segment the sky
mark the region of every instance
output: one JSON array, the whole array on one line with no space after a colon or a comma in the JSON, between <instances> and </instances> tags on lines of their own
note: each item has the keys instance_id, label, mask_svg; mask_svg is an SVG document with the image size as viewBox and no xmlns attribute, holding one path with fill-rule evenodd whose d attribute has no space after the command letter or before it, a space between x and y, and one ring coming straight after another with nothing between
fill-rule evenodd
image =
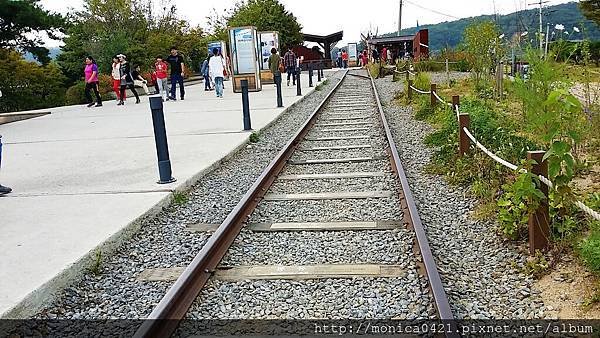
<instances>
[{"instance_id":1,"label":"sky","mask_svg":"<svg viewBox=\"0 0 600 338\"><path fill-rule=\"evenodd\" d=\"M342 30L344 31L344 40L337 45L345 45L349 42L359 42L361 33L378 31L380 34L397 31L399 8L399 0L377 0L372 3L365 1L321 0L280 0L298 19L303 28L304 33L320 35L327 35ZM527 8L538 8L534 6L528 6L527 3L535 3L535 0L403 0L402 28L415 27L417 22L421 25L430 24L487 14L506 14ZM177 6L179 15L194 25L206 26L208 16L214 7L218 12L232 7L238 0L170 0ZM46 9L65 14L73 9L82 9L82 0L42 0L41 4ZM571 0L551 0L545 5L553 5L573 1ZM57 41L47 41L47 47L53 47L60 45ZM154 0L157 4L166 0Z\"/></svg>"}]
</instances>

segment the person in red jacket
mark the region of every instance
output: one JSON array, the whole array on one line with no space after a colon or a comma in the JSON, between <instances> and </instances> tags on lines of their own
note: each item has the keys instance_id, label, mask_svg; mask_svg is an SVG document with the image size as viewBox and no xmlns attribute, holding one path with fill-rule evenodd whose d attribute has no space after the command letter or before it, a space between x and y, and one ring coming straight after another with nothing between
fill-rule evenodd
<instances>
[{"instance_id":1,"label":"person in red jacket","mask_svg":"<svg viewBox=\"0 0 600 338\"><path fill-rule=\"evenodd\" d=\"M348 68L348 61L349 57L347 52L344 50L342 50L342 59L343 67L344 69Z\"/></svg>"},{"instance_id":2,"label":"person in red jacket","mask_svg":"<svg viewBox=\"0 0 600 338\"><path fill-rule=\"evenodd\" d=\"M158 86L158 91L161 95L164 100L169 97L168 91L169 91L167 80L168 74L167 75L168 67L167 63L163 60L162 56L156 56L155 68L156 82Z\"/></svg>"}]
</instances>

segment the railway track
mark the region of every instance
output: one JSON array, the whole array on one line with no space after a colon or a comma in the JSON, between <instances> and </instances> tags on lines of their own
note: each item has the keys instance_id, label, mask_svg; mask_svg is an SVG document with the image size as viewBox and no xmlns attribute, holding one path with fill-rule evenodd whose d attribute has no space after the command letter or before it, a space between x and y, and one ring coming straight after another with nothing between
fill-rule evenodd
<instances>
[{"instance_id":1,"label":"railway track","mask_svg":"<svg viewBox=\"0 0 600 338\"><path fill-rule=\"evenodd\" d=\"M305 319L454 319L443 287L400 160L374 84L365 71L350 71L317 108L306 122L272 161L221 225L195 224L188 226L188 231L215 231L189 266L146 270L138 278L143 281L176 281L136 333L136 337L164 337L172 335L182 319L234 318ZM307 298L289 306L288 299L307 294ZM255 303L252 309L241 310L240 304L251 300ZM225 289L235 289L234 298L220 293ZM365 301L372 311L360 310Z\"/></svg>"}]
</instances>

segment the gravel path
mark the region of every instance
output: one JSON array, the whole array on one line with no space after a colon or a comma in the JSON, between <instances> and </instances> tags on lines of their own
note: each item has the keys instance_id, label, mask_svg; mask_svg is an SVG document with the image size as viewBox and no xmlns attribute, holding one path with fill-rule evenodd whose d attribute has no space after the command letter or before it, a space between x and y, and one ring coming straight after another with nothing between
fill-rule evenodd
<instances>
[{"instance_id":1,"label":"gravel path","mask_svg":"<svg viewBox=\"0 0 600 338\"><path fill-rule=\"evenodd\" d=\"M331 319L366 318L430 318L435 312L423 278L417 274L417 259L413 254L414 232L404 228L384 231L372 231L254 232L245 227L224 258L221 266L258 265L370 264L393 264L402 266L403 274L395 278L364 278L293 281L280 280L231 282L211 279L188 313L188 318L283 319L301 319L308 318ZM398 196L399 186L391 174L391 168L383 150L383 134L378 125L377 115L371 112L371 124L366 131L323 132L319 123L307 134L308 138L342 135L370 135L371 139L362 142L374 145L373 149L332 150L324 151L298 151L292 156L292 160L307 159L382 156L384 160L359 163L300 165L288 165L281 174L302 174L356 172L386 172L386 176L366 179L345 179L294 181L277 180L267 193L354 192L381 190L393 191L392 197L349 200L262 201L250 217L251 223L402 220L403 215ZM369 83L348 77L341 90L354 92ZM323 114L327 117L338 100L339 91ZM310 146L323 146L322 142L309 141ZM334 144L345 144L343 140ZM302 142L300 148L308 146Z\"/></svg>"},{"instance_id":2,"label":"gravel path","mask_svg":"<svg viewBox=\"0 0 600 338\"><path fill-rule=\"evenodd\" d=\"M474 208L475 201L467 197L467 191L457 187L449 186L442 178L426 174L424 170L434 151L423 144L423 138L433 130L430 126L413 118L411 108L400 107L391 102L396 92L403 90L402 82L392 83L390 77L375 81L384 106L385 112L395 137L407 176L435 257L455 316L459 318L477 318L518 319L543 318L545 308L539 296L539 292L532 289L533 279L520 273L515 266L524 266L525 256L519 252L516 246L503 242L495 232L495 224L491 222L473 221L468 215ZM442 83L446 74L432 74L432 81ZM465 75L453 74L454 77Z\"/></svg>"},{"instance_id":3,"label":"gravel path","mask_svg":"<svg viewBox=\"0 0 600 338\"><path fill-rule=\"evenodd\" d=\"M97 276L91 273L83 277L81 281L69 288L52 304L38 314L36 318L100 319L111 318L145 318L164 295L171 283L144 283L136 281L135 277L146 268L184 266L188 264L204 244L210 234L185 231L186 224L201 222L208 223L221 223L272 159L323 99L340 80L342 73L335 73L330 76L329 84L321 91L316 91L304 99L302 103L282 114L277 122L261 133L259 142L248 146L199 181L188 194L188 201L180 205L167 208L155 217L144 222L139 232L109 257L102 257L101 273Z\"/></svg>"}]
</instances>

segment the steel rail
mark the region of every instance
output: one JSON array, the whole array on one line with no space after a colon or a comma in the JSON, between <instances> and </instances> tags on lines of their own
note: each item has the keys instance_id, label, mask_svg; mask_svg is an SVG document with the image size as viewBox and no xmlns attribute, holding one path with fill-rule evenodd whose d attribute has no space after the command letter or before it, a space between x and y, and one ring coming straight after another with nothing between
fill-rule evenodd
<instances>
[{"instance_id":1,"label":"steel rail","mask_svg":"<svg viewBox=\"0 0 600 338\"><path fill-rule=\"evenodd\" d=\"M393 168L396 172L400 180L404 197L410 216L411 221L416 235L417 241L431 289L439 316L441 320L454 320L447 296L441 281L439 273L430 248L428 240L408 183L391 130L387 121L373 78L371 77L371 83L386 136L388 142Z\"/></svg>"},{"instance_id":2,"label":"steel rail","mask_svg":"<svg viewBox=\"0 0 600 338\"><path fill-rule=\"evenodd\" d=\"M135 333L134 337L141 338L168 337L175 331L204 286L209 279L243 227L244 223L275 179L302 140L316 121L317 115L333 95L342 83L348 71L346 71L338 83L316 108L303 125L264 170L240 201L214 233L171 287L159 303Z\"/></svg>"}]
</instances>

